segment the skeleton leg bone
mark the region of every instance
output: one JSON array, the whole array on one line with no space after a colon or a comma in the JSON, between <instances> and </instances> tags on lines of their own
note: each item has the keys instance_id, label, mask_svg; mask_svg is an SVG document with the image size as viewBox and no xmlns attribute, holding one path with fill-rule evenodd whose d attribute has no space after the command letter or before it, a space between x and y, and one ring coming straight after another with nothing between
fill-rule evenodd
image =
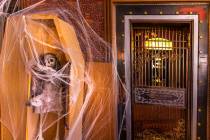
<instances>
[{"instance_id":1,"label":"skeleton leg bone","mask_svg":"<svg viewBox=\"0 0 210 140\"><path fill-rule=\"evenodd\" d=\"M42 113L38 116L40 117L39 126L38 139L36 140L44 140L43 135L42 129L43 123L42 125L43 121L43 114Z\"/></svg>"},{"instance_id":2,"label":"skeleton leg bone","mask_svg":"<svg viewBox=\"0 0 210 140\"><path fill-rule=\"evenodd\" d=\"M59 117L60 119L61 113L59 111L57 115L58 115L57 127L56 130L56 135L55 140L59 140L60 139L59 135L60 129L60 122Z\"/></svg>"}]
</instances>

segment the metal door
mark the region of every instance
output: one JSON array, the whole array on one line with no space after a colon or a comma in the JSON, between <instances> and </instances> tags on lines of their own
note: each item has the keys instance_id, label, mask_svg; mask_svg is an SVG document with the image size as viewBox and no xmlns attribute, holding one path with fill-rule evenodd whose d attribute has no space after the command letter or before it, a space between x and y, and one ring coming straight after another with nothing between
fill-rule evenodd
<instances>
[{"instance_id":1,"label":"metal door","mask_svg":"<svg viewBox=\"0 0 210 140\"><path fill-rule=\"evenodd\" d=\"M137 140L184 140L190 138L190 105L191 69L191 27L190 23L176 23L174 24L170 23L166 24L162 23L136 23L132 24L131 35L131 69L132 79L131 83L132 87L132 109L133 137Z\"/></svg>"}]
</instances>

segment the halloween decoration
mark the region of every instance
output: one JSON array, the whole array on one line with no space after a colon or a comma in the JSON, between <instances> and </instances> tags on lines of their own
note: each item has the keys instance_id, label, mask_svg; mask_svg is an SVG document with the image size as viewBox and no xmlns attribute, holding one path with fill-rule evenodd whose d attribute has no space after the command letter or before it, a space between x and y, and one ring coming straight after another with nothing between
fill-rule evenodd
<instances>
[{"instance_id":1,"label":"halloween decoration","mask_svg":"<svg viewBox=\"0 0 210 140\"><path fill-rule=\"evenodd\" d=\"M31 94L31 98L28 103L30 105L33 107L36 113L58 112L60 112L63 110L62 103L62 96L65 95L65 87L64 83L63 83L57 79L47 80L43 80L44 77L47 77L47 75L52 75L56 73L60 68L60 64L57 58L54 54L44 54L40 59L40 64L34 65L32 67L32 72L33 70L32 77Z\"/></svg>"},{"instance_id":2,"label":"halloween decoration","mask_svg":"<svg viewBox=\"0 0 210 140\"><path fill-rule=\"evenodd\" d=\"M75 3L71 3L67 1L59 0L47 1L44 0L9 16L7 20L2 48L0 58L0 84L1 124L3 124L1 130L1 137L7 140L11 139L18 140L105 140L114 140L118 137L116 120L117 104L116 84L117 76L115 64L115 59L112 54L112 49L109 44L99 37L91 28L82 15L80 9L75 7Z\"/></svg>"},{"instance_id":3,"label":"halloween decoration","mask_svg":"<svg viewBox=\"0 0 210 140\"><path fill-rule=\"evenodd\" d=\"M55 54L49 53L40 56L40 58L37 64L36 63L32 65L32 77L31 92L31 96L27 104L28 105L33 107L35 113L39 113L40 115L40 120L43 119L42 113L55 112L59 115L58 116L59 118L64 110L65 99L67 94L67 85L63 82L58 79L52 77L50 77L54 79L49 79L49 75L51 75L55 74L60 70L61 66L61 65L58 59ZM59 129L57 129L56 136L56 140L60 139L59 138ZM56 127L59 128L60 122L59 120ZM43 139L43 136L39 136L39 139ZM41 131L41 125L39 130ZM42 134L40 131L40 135ZM65 72L66 70L62 71Z\"/></svg>"}]
</instances>

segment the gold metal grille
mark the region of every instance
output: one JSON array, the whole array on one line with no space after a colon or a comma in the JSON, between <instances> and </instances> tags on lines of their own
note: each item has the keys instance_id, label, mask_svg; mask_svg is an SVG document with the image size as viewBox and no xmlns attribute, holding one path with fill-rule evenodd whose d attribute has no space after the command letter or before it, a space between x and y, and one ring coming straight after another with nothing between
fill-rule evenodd
<instances>
[{"instance_id":1,"label":"gold metal grille","mask_svg":"<svg viewBox=\"0 0 210 140\"><path fill-rule=\"evenodd\" d=\"M132 82L131 80L132 88L132 99L132 109L133 127L135 139L144 140L150 139L152 137L157 136L157 139L163 139L167 136L167 140L175 140L188 139L190 132L189 128L190 124L189 114L190 110L190 92L191 58L191 25L188 23L171 23L167 24L159 23L155 24L155 23L140 23L132 25L131 36L131 60ZM168 134L177 134L174 128L177 128L176 123L182 120L185 122L182 127L184 131L180 131L182 138L168 136ZM148 130L154 134L148 133Z\"/></svg>"},{"instance_id":2,"label":"gold metal grille","mask_svg":"<svg viewBox=\"0 0 210 140\"><path fill-rule=\"evenodd\" d=\"M134 87L149 86L154 86L178 88L186 88L188 84L188 80L190 59L190 46L191 46L190 42L191 34L188 25L188 29L184 24L175 25L171 24L172 25L150 24L148 25L144 24L144 25L133 27L132 34L132 68L133 68L132 72L133 76L132 83Z\"/></svg>"}]
</instances>

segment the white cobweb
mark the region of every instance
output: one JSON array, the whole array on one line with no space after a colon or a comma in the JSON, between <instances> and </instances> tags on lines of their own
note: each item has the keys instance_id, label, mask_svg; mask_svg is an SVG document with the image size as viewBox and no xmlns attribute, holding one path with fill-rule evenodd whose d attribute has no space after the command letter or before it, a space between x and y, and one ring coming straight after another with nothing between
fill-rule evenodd
<instances>
[{"instance_id":1,"label":"white cobweb","mask_svg":"<svg viewBox=\"0 0 210 140\"><path fill-rule=\"evenodd\" d=\"M1 123L3 127L2 131L8 131L10 136L15 140L22 140L26 139L33 140L45 140L49 139L62 140L64 139L69 140L104 140L119 139L123 125L124 118L119 120L117 107L119 100L118 85L121 84L124 90L124 104L127 105L128 95L117 73L116 62L116 52L108 43L98 36L85 20L80 9L80 5L79 0L75 3L66 2L62 0L44 0L24 9L17 11L18 3L11 0L2 0L0 3L1 25L1 36L2 47L0 59L0 93L1 115ZM11 2L13 6L11 11Z\"/></svg>"}]
</instances>

